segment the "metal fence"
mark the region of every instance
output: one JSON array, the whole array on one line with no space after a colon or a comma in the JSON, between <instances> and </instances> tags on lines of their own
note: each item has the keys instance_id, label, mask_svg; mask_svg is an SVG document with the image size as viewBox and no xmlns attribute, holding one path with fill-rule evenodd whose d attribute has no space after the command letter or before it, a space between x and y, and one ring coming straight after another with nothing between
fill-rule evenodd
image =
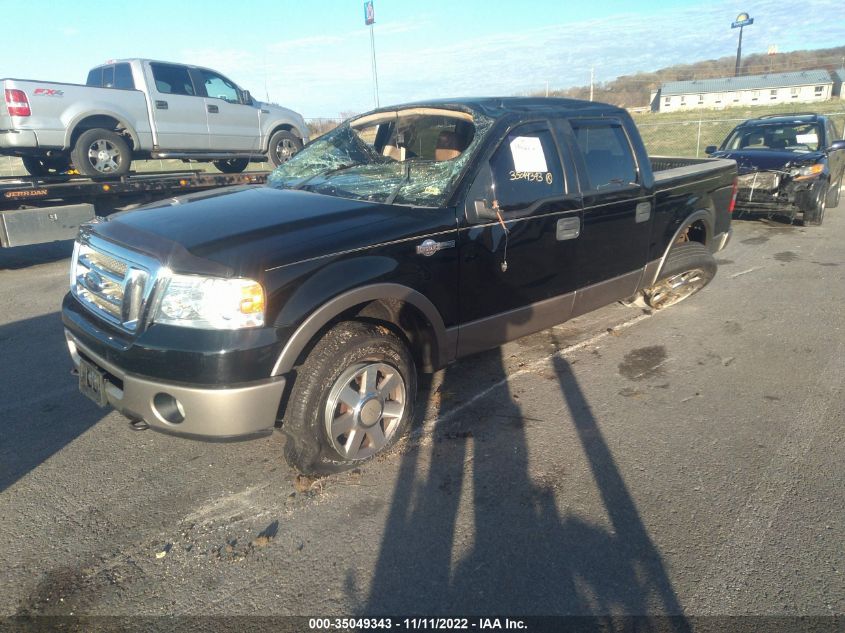
<instances>
[{"instance_id":1,"label":"metal fence","mask_svg":"<svg viewBox=\"0 0 845 633\"><path fill-rule=\"evenodd\" d=\"M682 122L651 123L638 121L637 125L649 154L659 156L703 157L705 148L710 145L719 145L733 128L746 119L705 119L689 120ZM834 122L840 135L845 125L845 113L827 113Z\"/></svg>"},{"instance_id":2,"label":"metal fence","mask_svg":"<svg viewBox=\"0 0 845 633\"><path fill-rule=\"evenodd\" d=\"M650 155L665 156L704 157L704 148L710 145L719 145L733 128L745 119L741 118L721 119L709 119L703 118L699 120L689 120L681 122L658 122L638 121L637 126ZM322 135L337 126L343 120L340 118L310 118L306 120L312 138ZM185 164L180 161L157 161L137 161L135 168L142 171L175 169L185 169ZM20 160L12 157L0 157L0 176L17 175L26 175ZM840 135L845 128L845 113L826 113L834 121ZM209 162L193 164L192 169L214 169ZM270 165L265 163L251 165L251 169L269 169Z\"/></svg>"}]
</instances>

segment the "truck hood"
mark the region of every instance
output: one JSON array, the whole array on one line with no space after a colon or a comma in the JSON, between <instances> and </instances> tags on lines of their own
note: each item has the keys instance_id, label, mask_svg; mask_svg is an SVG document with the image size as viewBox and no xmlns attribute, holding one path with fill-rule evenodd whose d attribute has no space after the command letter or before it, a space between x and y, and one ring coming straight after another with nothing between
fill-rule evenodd
<instances>
[{"instance_id":1,"label":"truck hood","mask_svg":"<svg viewBox=\"0 0 845 633\"><path fill-rule=\"evenodd\" d=\"M735 151L718 151L712 154L711 158L726 158L736 160L739 174L760 170L776 171L786 169L791 166L813 164L823 160L824 152L816 152L802 153L791 151L763 150L756 150L744 151L739 150Z\"/></svg>"},{"instance_id":2,"label":"truck hood","mask_svg":"<svg viewBox=\"0 0 845 633\"><path fill-rule=\"evenodd\" d=\"M129 247L148 252L178 272L203 272L191 264L192 270L179 270L179 262L205 261L216 264L207 269L239 276L257 276L266 270L311 259L455 228L455 210L414 209L410 207L353 200L302 191L286 190L263 186L239 186L192 194L113 215L109 220L93 227L98 234ZM175 263L170 255L175 252L185 253Z\"/></svg>"}]
</instances>

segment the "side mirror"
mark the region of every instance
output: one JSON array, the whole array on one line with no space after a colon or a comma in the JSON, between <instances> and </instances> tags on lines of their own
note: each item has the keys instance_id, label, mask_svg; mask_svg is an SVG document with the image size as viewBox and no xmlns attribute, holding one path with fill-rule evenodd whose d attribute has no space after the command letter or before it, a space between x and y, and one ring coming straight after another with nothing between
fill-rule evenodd
<instances>
[{"instance_id":1,"label":"side mirror","mask_svg":"<svg viewBox=\"0 0 845 633\"><path fill-rule=\"evenodd\" d=\"M710 146L706 146L704 151L706 155L711 155L717 151L717 146L713 145L708 145Z\"/></svg>"},{"instance_id":2,"label":"side mirror","mask_svg":"<svg viewBox=\"0 0 845 633\"><path fill-rule=\"evenodd\" d=\"M498 216L490 201L483 199L478 199L473 202L476 217L479 219L490 220L497 220Z\"/></svg>"},{"instance_id":3,"label":"side mirror","mask_svg":"<svg viewBox=\"0 0 845 633\"><path fill-rule=\"evenodd\" d=\"M249 91L247 90L242 90L241 93L242 102L247 105L251 105L253 104L253 100Z\"/></svg>"},{"instance_id":4,"label":"side mirror","mask_svg":"<svg viewBox=\"0 0 845 633\"><path fill-rule=\"evenodd\" d=\"M828 148L828 152L838 151L841 150L845 150L845 139L832 142Z\"/></svg>"}]
</instances>

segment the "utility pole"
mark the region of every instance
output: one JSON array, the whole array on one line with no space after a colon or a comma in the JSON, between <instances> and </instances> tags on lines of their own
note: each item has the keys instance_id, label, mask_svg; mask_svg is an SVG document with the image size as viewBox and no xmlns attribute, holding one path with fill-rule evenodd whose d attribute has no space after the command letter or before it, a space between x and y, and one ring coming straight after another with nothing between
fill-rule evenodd
<instances>
[{"instance_id":1,"label":"utility pole","mask_svg":"<svg viewBox=\"0 0 845 633\"><path fill-rule=\"evenodd\" d=\"M371 50L371 61L374 85L374 99L375 107L379 108L379 92L377 71L375 47L374 42L374 11L373 0L367 0L364 2L365 16L365 24L369 26L370 30Z\"/></svg>"},{"instance_id":2,"label":"utility pole","mask_svg":"<svg viewBox=\"0 0 845 633\"><path fill-rule=\"evenodd\" d=\"M594 67L591 67L590 82L590 94L589 101L593 102L594 96Z\"/></svg>"},{"instance_id":3,"label":"utility pole","mask_svg":"<svg viewBox=\"0 0 845 633\"><path fill-rule=\"evenodd\" d=\"M748 14L744 12L739 14L734 22L732 23L731 28L739 28L740 30L735 67L735 77L738 77L740 72L741 51L743 30L744 26L752 25L754 21Z\"/></svg>"}]
</instances>

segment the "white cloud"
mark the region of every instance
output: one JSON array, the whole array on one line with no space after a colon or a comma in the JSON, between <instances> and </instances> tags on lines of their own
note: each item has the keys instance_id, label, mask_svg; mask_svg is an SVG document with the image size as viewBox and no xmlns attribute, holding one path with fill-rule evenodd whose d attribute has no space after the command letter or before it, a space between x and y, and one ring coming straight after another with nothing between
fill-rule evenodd
<instances>
[{"instance_id":1,"label":"white cloud","mask_svg":"<svg viewBox=\"0 0 845 633\"><path fill-rule=\"evenodd\" d=\"M730 29L730 23L738 12L732 2L723 1L650 15L634 12L569 24L546 25L517 32L480 33L447 44L432 37L429 45L410 47L410 31L430 32L432 23L426 17L394 23L377 24L375 33L382 104L451 96L515 94L542 89L547 81L553 89L589 83L590 67L594 67L597 81L608 81L622 74L654 70L664 66L734 55L738 31ZM183 60L214 67L263 97L265 81L272 99L300 110L305 116L333 116L341 110L366 110L373 106L368 29L362 27L337 35L316 35L272 43L260 50L195 49L184 52ZM802 5L800 30L788 27L795 23L794 6L772 0L751 0L743 6L755 19L754 25L744 30L743 52L765 52L769 45L776 44L781 52L845 44L839 21L829 19L841 11L838 0L808 0Z\"/></svg>"}]
</instances>

